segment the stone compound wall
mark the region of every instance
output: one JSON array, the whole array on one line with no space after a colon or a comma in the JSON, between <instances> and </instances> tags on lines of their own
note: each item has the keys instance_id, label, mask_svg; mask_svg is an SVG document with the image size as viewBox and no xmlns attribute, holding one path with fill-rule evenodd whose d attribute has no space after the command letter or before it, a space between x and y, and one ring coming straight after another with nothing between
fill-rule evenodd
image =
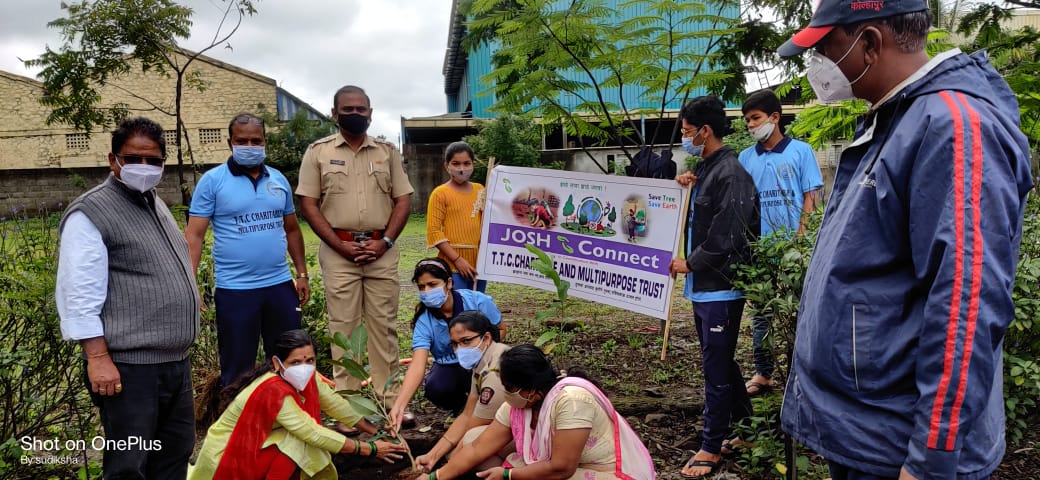
<instances>
[{"instance_id":1,"label":"stone compound wall","mask_svg":"<svg viewBox=\"0 0 1040 480\"><path fill-rule=\"evenodd\" d=\"M108 176L110 171L107 167L85 167L73 169L41 169L0 171L0 217L7 217L27 211L30 216L38 216L45 213L58 211L84 192L103 182ZM179 205L181 201L176 165L167 165L164 170L163 180L158 189L160 196L169 205ZM193 186L191 166L184 166L185 182ZM197 176L201 178L201 171Z\"/></svg>"}]
</instances>

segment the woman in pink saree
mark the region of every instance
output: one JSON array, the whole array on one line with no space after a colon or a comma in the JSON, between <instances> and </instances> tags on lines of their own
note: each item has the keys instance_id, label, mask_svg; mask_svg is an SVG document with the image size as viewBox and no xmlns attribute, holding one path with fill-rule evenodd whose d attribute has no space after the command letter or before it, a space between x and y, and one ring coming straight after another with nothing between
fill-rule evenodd
<instances>
[{"instance_id":1,"label":"woman in pink saree","mask_svg":"<svg viewBox=\"0 0 1040 480\"><path fill-rule=\"evenodd\" d=\"M516 450L499 466L478 472L479 477L491 480L571 479L576 480L651 480L655 478L653 463L649 453L636 434L597 386L578 372L562 375L555 370L541 350L531 345L515 346L500 357L500 378L505 389L505 401L493 421L476 441L457 452L447 464L425 476L429 480L449 480L457 477L492 459L511 442L515 442Z\"/></svg>"}]
</instances>

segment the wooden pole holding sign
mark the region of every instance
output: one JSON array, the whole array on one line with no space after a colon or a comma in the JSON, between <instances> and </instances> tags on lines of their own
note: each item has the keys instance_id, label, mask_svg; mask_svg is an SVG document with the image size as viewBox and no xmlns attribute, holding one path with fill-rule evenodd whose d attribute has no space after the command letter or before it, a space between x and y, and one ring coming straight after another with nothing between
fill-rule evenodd
<instances>
[{"instance_id":1,"label":"wooden pole holding sign","mask_svg":"<svg viewBox=\"0 0 1040 480\"><path fill-rule=\"evenodd\" d=\"M687 230L686 225L690 200L692 189L686 186L683 190L683 199L682 203L681 216L683 223L682 233L676 249L673 253L673 259L686 252L683 252L686 240L685 238ZM667 314L665 322L663 342L661 354L661 361L665 361L667 357L667 351L670 333L670 329L672 318L672 312L674 301L668 304Z\"/></svg>"}]
</instances>

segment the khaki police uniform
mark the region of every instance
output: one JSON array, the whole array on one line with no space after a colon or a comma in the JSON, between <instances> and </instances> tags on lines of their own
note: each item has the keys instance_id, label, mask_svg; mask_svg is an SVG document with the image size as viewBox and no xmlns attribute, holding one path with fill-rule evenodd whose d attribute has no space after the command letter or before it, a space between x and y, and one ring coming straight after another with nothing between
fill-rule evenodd
<instances>
[{"instance_id":1,"label":"khaki police uniform","mask_svg":"<svg viewBox=\"0 0 1040 480\"><path fill-rule=\"evenodd\" d=\"M473 414L474 418L494 421L497 411L505 401L505 391L500 379L499 359L503 353L510 349L510 345L495 342L489 345L481 359L473 370L473 379L471 386L470 395L477 395L477 401ZM478 470L501 466L502 462L508 455L516 450L514 442L510 442L488 461L483 462ZM488 425L481 425L467 430L460 441L460 445L468 445L473 443L486 429Z\"/></svg>"},{"instance_id":2,"label":"khaki police uniform","mask_svg":"<svg viewBox=\"0 0 1040 480\"><path fill-rule=\"evenodd\" d=\"M302 160L296 195L319 199L320 212L333 228L350 231L385 230L393 209L393 199L412 193L413 189L404 171L401 155L393 145L368 136L356 153L338 132L311 144ZM396 325L400 290L398 274L399 250L391 247L380 259L360 267L323 243L319 249L319 260L323 277L331 334L339 332L348 336L361 323L363 312L368 332L368 352L374 385L382 387L398 367L399 346ZM359 389L360 382L347 374L342 367L334 366L334 376L337 389ZM332 357L339 360L344 351L333 344ZM391 394L384 401L392 405L393 399Z\"/></svg>"}]
</instances>

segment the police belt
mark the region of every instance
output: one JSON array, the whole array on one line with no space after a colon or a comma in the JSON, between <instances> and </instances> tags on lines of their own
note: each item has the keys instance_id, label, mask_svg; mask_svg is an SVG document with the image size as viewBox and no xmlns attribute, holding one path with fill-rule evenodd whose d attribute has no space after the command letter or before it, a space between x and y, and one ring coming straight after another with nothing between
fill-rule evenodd
<instances>
[{"instance_id":1,"label":"police belt","mask_svg":"<svg viewBox=\"0 0 1040 480\"><path fill-rule=\"evenodd\" d=\"M383 238L383 230L359 231L353 231L333 228L333 230L340 240L346 242L363 242L370 239L373 240L379 240Z\"/></svg>"}]
</instances>

